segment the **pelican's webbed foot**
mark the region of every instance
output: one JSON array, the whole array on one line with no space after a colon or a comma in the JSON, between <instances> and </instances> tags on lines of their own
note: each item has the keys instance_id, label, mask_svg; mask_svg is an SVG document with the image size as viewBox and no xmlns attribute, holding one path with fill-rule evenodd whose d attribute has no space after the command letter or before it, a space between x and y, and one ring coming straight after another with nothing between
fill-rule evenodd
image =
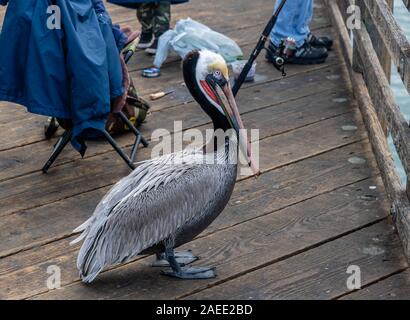
<instances>
[{"instance_id":1,"label":"pelican's webbed foot","mask_svg":"<svg viewBox=\"0 0 410 320\"><path fill-rule=\"evenodd\" d=\"M193 254L191 250L187 250L185 251L175 251L174 254L175 258L177 262L180 266L185 266L190 264L194 262L199 259L198 257ZM156 254L156 260L150 265L153 267L169 267L170 265L166 257L165 251L164 253L162 253Z\"/></svg>"},{"instance_id":2,"label":"pelican's webbed foot","mask_svg":"<svg viewBox=\"0 0 410 320\"><path fill-rule=\"evenodd\" d=\"M208 279L216 277L215 268L211 267L182 267L177 261L173 249L167 249L165 253L167 261L168 261L172 271L163 271L163 274L168 276L175 277L181 279Z\"/></svg>"},{"instance_id":3,"label":"pelican's webbed foot","mask_svg":"<svg viewBox=\"0 0 410 320\"><path fill-rule=\"evenodd\" d=\"M181 267L180 270L176 271L175 270L169 271L162 271L163 274L167 276L174 277L181 279L209 279L214 278L216 277L215 268L213 267Z\"/></svg>"}]
</instances>

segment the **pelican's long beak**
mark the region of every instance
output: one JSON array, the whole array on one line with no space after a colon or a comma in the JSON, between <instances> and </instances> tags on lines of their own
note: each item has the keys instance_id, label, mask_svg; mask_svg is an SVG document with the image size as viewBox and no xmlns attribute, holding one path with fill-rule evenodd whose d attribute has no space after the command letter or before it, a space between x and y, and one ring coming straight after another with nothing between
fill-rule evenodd
<instances>
[{"instance_id":1,"label":"pelican's long beak","mask_svg":"<svg viewBox=\"0 0 410 320\"><path fill-rule=\"evenodd\" d=\"M229 82L225 82L227 83L221 88L222 92L226 99L222 99L228 102L222 104L225 110L226 116L228 120L238 135L239 141L239 146L242 150L246 156L249 165L251 169L255 176L259 176L260 174L259 168L256 166L256 162L253 154L251 142L248 140L246 131L242 120ZM219 91L219 86L217 90L218 95L222 95Z\"/></svg>"}]
</instances>

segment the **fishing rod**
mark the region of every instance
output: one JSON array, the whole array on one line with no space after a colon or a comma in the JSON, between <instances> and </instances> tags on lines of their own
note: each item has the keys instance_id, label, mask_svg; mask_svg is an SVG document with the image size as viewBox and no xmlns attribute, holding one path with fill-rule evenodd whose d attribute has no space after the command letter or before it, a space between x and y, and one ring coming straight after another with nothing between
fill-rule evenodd
<instances>
[{"instance_id":1,"label":"fishing rod","mask_svg":"<svg viewBox=\"0 0 410 320\"><path fill-rule=\"evenodd\" d=\"M235 97L238 92L246 78L254 62L262 50L264 49L266 41L267 40L277 21L278 17L282 10L287 0L283 0L280 4L266 26L259 40L250 57L236 81L233 87L233 93ZM285 61L282 59L284 61L277 61L275 67L281 64L283 65ZM283 75L284 73L283 69L282 71Z\"/></svg>"}]
</instances>

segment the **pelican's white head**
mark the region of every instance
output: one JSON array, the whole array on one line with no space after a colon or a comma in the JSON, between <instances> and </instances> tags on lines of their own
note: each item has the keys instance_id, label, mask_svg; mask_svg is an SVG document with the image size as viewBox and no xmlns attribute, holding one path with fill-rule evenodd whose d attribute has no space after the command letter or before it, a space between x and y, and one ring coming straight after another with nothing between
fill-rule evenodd
<instances>
[{"instance_id":1,"label":"pelican's white head","mask_svg":"<svg viewBox=\"0 0 410 320\"><path fill-rule=\"evenodd\" d=\"M227 64L222 56L213 52L206 50L201 51L193 51L186 56L183 62L183 74L186 85L195 99L206 113L210 116L216 129L221 129L226 130L232 127L237 133L242 150L244 150L249 163L256 176L260 172L254 165L255 162L253 158L251 144L247 140L245 130L229 81L229 74Z\"/></svg>"}]
</instances>

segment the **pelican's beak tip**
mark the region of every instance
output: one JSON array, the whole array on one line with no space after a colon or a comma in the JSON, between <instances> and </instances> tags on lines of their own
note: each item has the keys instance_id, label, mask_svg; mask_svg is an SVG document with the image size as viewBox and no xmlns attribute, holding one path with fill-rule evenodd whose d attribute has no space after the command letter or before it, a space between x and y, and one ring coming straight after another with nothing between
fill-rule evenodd
<instances>
[{"instance_id":1,"label":"pelican's beak tip","mask_svg":"<svg viewBox=\"0 0 410 320\"><path fill-rule=\"evenodd\" d=\"M261 171L256 166L255 167L251 161L250 163L248 163L249 166L253 172L253 175L251 175L255 177L255 179L258 179L261 174Z\"/></svg>"}]
</instances>

